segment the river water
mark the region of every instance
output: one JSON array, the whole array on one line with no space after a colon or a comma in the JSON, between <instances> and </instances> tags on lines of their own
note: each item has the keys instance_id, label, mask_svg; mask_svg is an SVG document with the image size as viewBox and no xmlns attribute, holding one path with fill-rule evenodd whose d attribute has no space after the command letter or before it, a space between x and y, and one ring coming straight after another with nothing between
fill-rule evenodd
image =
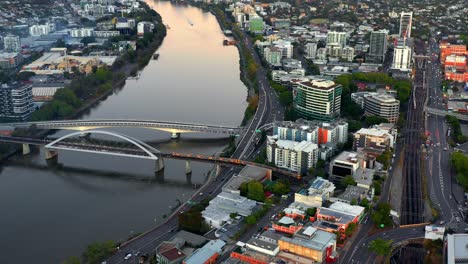
<instances>
[{"instance_id":1,"label":"river water","mask_svg":"<svg viewBox=\"0 0 468 264\"><path fill-rule=\"evenodd\" d=\"M52 166L45 163L41 149L31 155L15 157L0 168L0 263L59 263L68 256L81 254L86 246L93 241L114 240L124 240L133 234L147 230L157 223L177 205L177 200L185 200L195 191L191 185L203 183L213 165L201 163L192 163L193 173L189 176L185 176L185 161L167 160L163 175L154 176L152 161L94 154L90 155L76 152L59 152L58 164ZM194 122L236 126L240 124L245 107L246 89L239 79L239 57L236 47L222 45L223 34L214 16L197 8L173 5L169 2L147 1L162 16L164 23L169 25L168 34L159 50L160 56L158 60L152 60L137 80L128 80L124 88L112 95L92 109L82 118L123 118ZM170 140L170 133L141 129L113 129L113 130L145 141L165 152L174 151L190 153L214 154L226 146L227 139L214 139L208 135L185 134L178 140ZM59 131L53 137L63 135L71 131Z\"/></svg>"}]
</instances>

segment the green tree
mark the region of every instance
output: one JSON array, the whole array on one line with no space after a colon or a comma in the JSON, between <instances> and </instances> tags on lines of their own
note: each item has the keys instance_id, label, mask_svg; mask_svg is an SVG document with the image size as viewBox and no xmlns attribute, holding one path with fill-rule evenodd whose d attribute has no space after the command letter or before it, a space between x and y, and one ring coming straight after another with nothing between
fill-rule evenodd
<instances>
[{"instance_id":1,"label":"green tree","mask_svg":"<svg viewBox=\"0 0 468 264\"><path fill-rule=\"evenodd\" d=\"M256 181L251 181L248 183L247 190L247 198L260 202L264 202L265 200L265 196L263 188L263 186L260 182Z\"/></svg>"},{"instance_id":2,"label":"green tree","mask_svg":"<svg viewBox=\"0 0 468 264\"><path fill-rule=\"evenodd\" d=\"M366 210L369 206L369 200L366 198L365 198L361 200L360 205L361 206L366 208Z\"/></svg>"},{"instance_id":3,"label":"green tree","mask_svg":"<svg viewBox=\"0 0 468 264\"><path fill-rule=\"evenodd\" d=\"M234 212L235 213L230 213L230 218L234 218L233 219L237 217L238 215L238 214Z\"/></svg>"},{"instance_id":4,"label":"green tree","mask_svg":"<svg viewBox=\"0 0 468 264\"><path fill-rule=\"evenodd\" d=\"M240 195L246 197L248 192L248 182L244 182L242 183L241 184L239 188L240 192Z\"/></svg>"},{"instance_id":5,"label":"green tree","mask_svg":"<svg viewBox=\"0 0 468 264\"><path fill-rule=\"evenodd\" d=\"M345 231L345 235L348 237L351 237L357 226L357 224L355 223L350 223L346 229Z\"/></svg>"},{"instance_id":6,"label":"green tree","mask_svg":"<svg viewBox=\"0 0 468 264\"><path fill-rule=\"evenodd\" d=\"M306 215L310 217L315 216L317 210L314 206L313 208L307 208L306 211Z\"/></svg>"},{"instance_id":7,"label":"green tree","mask_svg":"<svg viewBox=\"0 0 468 264\"><path fill-rule=\"evenodd\" d=\"M453 152L451 156L451 163L456 172L456 176L457 182L461 185L462 185L466 192L467 190L468 192L468 156L462 153L458 152Z\"/></svg>"},{"instance_id":8,"label":"green tree","mask_svg":"<svg viewBox=\"0 0 468 264\"><path fill-rule=\"evenodd\" d=\"M377 210L376 210L372 213L371 217L374 223L379 227L383 224L385 228L392 225L392 220L390 214L391 208L389 204L387 203L381 203L377 205Z\"/></svg>"},{"instance_id":9,"label":"green tree","mask_svg":"<svg viewBox=\"0 0 468 264\"><path fill-rule=\"evenodd\" d=\"M369 245L368 249L373 252L380 256L386 256L390 254L391 252L391 248L392 240L386 240L379 238L377 238L369 243Z\"/></svg>"},{"instance_id":10,"label":"green tree","mask_svg":"<svg viewBox=\"0 0 468 264\"><path fill-rule=\"evenodd\" d=\"M392 152L390 150L386 150L380 155L376 158L376 161L383 164L384 168L384 169L388 169L390 165L392 156Z\"/></svg>"},{"instance_id":11,"label":"green tree","mask_svg":"<svg viewBox=\"0 0 468 264\"><path fill-rule=\"evenodd\" d=\"M207 222L206 224L202 216L201 212L204 208L199 208L195 206L194 206L191 208L186 212L179 214L179 228L187 231L199 234L203 234L210 229L209 228L208 223Z\"/></svg>"},{"instance_id":12,"label":"green tree","mask_svg":"<svg viewBox=\"0 0 468 264\"><path fill-rule=\"evenodd\" d=\"M369 126L371 126L382 123L388 123L388 120L385 118L384 118L377 116L366 116L365 119L365 123Z\"/></svg>"},{"instance_id":13,"label":"green tree","mask_svg":"<svg viewBox=\"0 0 468 264\"><path fill-rule=\"evenodd\" d=\"M88 245L83 255L86 263L94 264L100 262L112 254L115 250L117 245L114 241L108 240L109 241L99 242L95 242Z\"/></svg>"},{"instance_id":14,"label":"green tree","mask_svg":"<svg viewBox=\"0 0 468 264\"><path fill-rule=\"evenodd\" d=\"M64 264L81 264L81 261L79 257L75 256L71 256L69 257L61 263Z\"/></svg>"},{"instance_id":15,"label":"green tree","mask_svg":"<svg viewBox=\"0 0 468 264\"><path fill-rule=\"evenodd\" d=\"M18 73L18 79L21 81L27 81L32 77L36 75L34 72L25 71L21 71L23 72Z\"/></svg>"},{"instance_id":16,"label":"green tree","mask_svg":"<svg viewBox=\"0 0 468 264\"><path fill-rule=\"evenodd\" d=\"M75 108L79 107L81 105L81 101L79 99L75 94L70 88L64 88L57 90L57 91L54 95L54 100L57 100L72 106Z\"/></svg>"},{"instance_id":17,"label":"green tree","mask_svg":"<svg viewBox=\"0 0 468 264\"><path fill-rule=\"evenodd\" d=\"M350 185L355 186L357 184L353 177L349 175L348 175L344 177L343 177L340 182L340 185L344 188L345 188Z\"/></svg>"},{"instance_id":18,"label":"green tree","mask_svg":"<svg viewBox=\"0 0 468 264\"><path fill-rule=\"evenodd\" d=\"M253 215L250 215L245 218L245 223L248 225L253 225L257 222L257 218Z\"/></svg>"},{"instance_id":19,"label":"green tree","mask_svg":"<svg viewBox=\"0 0 468 264\"><path fill-rule=\"evenodd\" d=\"M270 191L276 195L284 195L289 193L290 191L290 190L289 186L281 182L277 181L272 187Z\"/></svg>"}]
</instances>

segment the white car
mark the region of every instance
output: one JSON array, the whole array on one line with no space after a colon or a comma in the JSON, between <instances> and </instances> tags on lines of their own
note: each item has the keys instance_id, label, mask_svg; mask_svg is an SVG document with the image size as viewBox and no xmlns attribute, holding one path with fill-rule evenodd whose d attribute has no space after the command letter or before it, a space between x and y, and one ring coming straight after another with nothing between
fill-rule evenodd
<instances>
[{"instance_id":1,"label":"white car","mask_svg":"<svg viewBox=\"0 0 468 264\"><path fill-rule=\"evenodd\" d=\"M132 254L128 253L130 254L128 254L123 258L126 260L130 259L132 256Z\"/></svg>"}]
</instances>

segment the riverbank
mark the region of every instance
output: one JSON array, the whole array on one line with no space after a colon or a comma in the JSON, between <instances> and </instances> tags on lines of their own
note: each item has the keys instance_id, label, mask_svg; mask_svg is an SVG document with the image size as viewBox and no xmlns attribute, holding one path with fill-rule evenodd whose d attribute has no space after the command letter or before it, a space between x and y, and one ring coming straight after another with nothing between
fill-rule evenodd
<instances>
[{"instance_id":1,"label":"riverbank","mask_svg":"<svg viewBox=\"0 0 468 264\"><path fill-rule=\"evenodd\" d=\"M61 120L76 119L86 114L95 106L114 93L122 89L130 76L134 76L148 64L154 54L162 44L167 32L160 15L145 3L141 3L141 7L144 8L143 14L146 15L146 19L151 18L156 27L155 33L153 33L137 40L137 51L131 50L119 57L111 68L104 70L104 73L98 74L99 69L89 75L75 74L71 84L56 94L52 100L48 102L31 116L31 121ZM4 146L0 151L0 162L6 161L11 157L21 152L21 147L9 144L1 144ZM41 138L51 133L51 131L38 131L34 129L27 129L15 131L14 135ZM85 93L75 87L89 86L86 91L92 92L92 95L80 96L78 95ZM89 80L102 79L101 75L105 76L104 82L86 81Z\"/></svg>"},{"instance_id":2,"label":"riverbank","mask_svg":"<svg viewBox=\"0 0 468 264\"><path fill-rule=\"evenodd\" d=\"M203 3L190 1L189 4L212 14L216 19L222 31L229 30L233 32L232 36L236 42L236 46L238 50L239 58L240 80L243 82L247 89L248 93L246 100L248 105L244 112L244 116L241 123L241 126L245 126L254 115L258 106L258 86L256 76L258 65L256 64L252 54L247 49L243 40L242 33L238 26L231 22L227 17L223 8L226 8L225 4L220 6L216 5L207 5Z\"/></svg>"}]
</instances>

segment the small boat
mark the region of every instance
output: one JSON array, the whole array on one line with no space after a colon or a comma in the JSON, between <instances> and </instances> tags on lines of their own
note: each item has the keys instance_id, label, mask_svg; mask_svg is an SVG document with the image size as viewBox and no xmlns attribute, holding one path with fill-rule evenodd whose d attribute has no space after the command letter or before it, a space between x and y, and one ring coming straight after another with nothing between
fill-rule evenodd
<instances>
[{"instance_id":1,"label":"small boat","mask_svg":"<svg viewBox=\"0 0 468 264\"><path fill-rule=\"evenodd\" d=\"M153 59L156 60L159 58L159 53L155 53L153 56Z\"/></svg>"}]
</instances>

